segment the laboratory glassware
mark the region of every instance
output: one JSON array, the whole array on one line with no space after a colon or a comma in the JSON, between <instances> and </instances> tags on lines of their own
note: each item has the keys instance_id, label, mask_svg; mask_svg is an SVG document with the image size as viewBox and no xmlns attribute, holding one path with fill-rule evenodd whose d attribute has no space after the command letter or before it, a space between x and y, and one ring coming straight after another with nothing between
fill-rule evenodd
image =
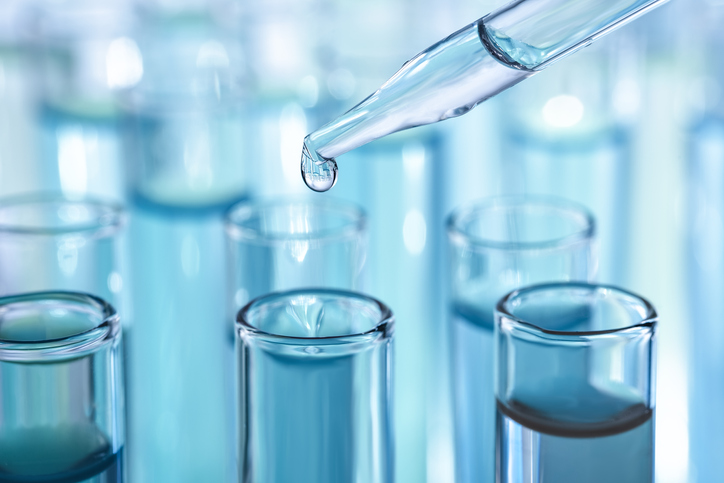
<instances>
[{"instance_id":1,"label":"laboratory glassware","mask_svg":"<svg viewBox=\"0 0 724 483\"><path fill-rule=\"evenodd\" d=\"M122 172L120 111L117 101L118 93L135 85L143 75L143 66L138 47L131 35L135 18L129 2L118 0L99 2L91 0L41 0L26 3L26 31L35 67L34 78L30 81L37 91L37 112L39 132L37 163L38 185L34 189L60 191L66 195L85 195L123 201L125 194Z\"/></svg>"},{"instance_id":2,"label":"laboratory glassware","mask_svg":"<svg viewBox=\"0 0 724 483\"><path fill-rule=\"evenodd\" d=\"M239 312L236 325L238 404L237 452L240 466L238 482L247 483L340 483L360 481L371 483L391 483L393 479L393 454L391 436L391 371L393 316L388 307L372 298L354 292L320 289L304 289L266 295L251 302Z\"/></svg>"},{"instance_id":3,"label":"laboratory glassware","mask_svg":"<svg viewBox=\"0 0 724 483\"><path fill-rule=\"evenodd\" d=\"M450 276L451 318L450 327L455 430L456 482L465 483L494 481L495 430L493 333L495 304L505 294L520 286L549 281L591 281L595 275L596 263L594 251L594 219L583 207L567 201L548 197L509 198L501 197L468 204L453 212L448 221L451 271Z\"/></svg>"},{"instance_id":4,"label":"laboratory glassware","mask_svg":"<svg viewBox=\"0 0 724 483\"><path fill-rule=\"evenodd\" d=\"M632 181L635 165L633 134L628 122L636 116L636 102L640 86L636 76L641 59L639 41L627 32L621 31L604 42L593 45L573 58L548 70L545 76L539 76L500 96L499 100L507 105L501 112L500 155L501 195L545 195L560 196L587 206L596 216L599 238L599 280L608 283L623 283L629 267L629 228L631 217Z\"/></svg>"},{"instance_id":5,"label":"laboratory glassware","mask_svg":"<svg viewBox=\"0 0 724 483\"><path fill-rule=\"evenodd\" d=\"M318 287L357 290L362 288L367 245L366 216L355 204L321 199L281 199L257 200L244 201L232 207L225 217L225 229L227 237L229 293L233 315L250 300L267 293L306 287Z\"/></svg>"},{"instance_id":6,"label":"laboratory glassware","mask_svg":"<svg viewBox=\"0 0 724 483\"><path fill-rule=\"evenodd\" d=\"M373 140L401 130L439 121L464 114L478 104L510 87L659 5L666 0L626 0L619 2L602 2L598 0L520 0L506 5L452 34L411 59L392 77L375 92L346 113L307 136L302 150L301 171L306 184L314 191L326 191L336 183L337 167L334 158Z\"/></svg>"},{"instance_id":7,"label":"laboratory glassware","mask_svg":"<svg viewBox=\"0 0 724 483\"><path fill-rule=\"evenodd\" d=\"M73 199L51 194L21 195L0 200L0 295L51 290L63 290L80 291L96 295L121 307L120 293L123 287L122 250L121 238L126 218L125 213L119 205L90 199Z\"/></svg>"},{"instance_id":8,"label":"laboratory glassware","mask_svg":"<svg viewBox=\"0 0 724 483\"><path fill-rule=\"evenodd\" d=\"M582 481L591 482L654 483L655 340L657 314L649 302L627 291L611 286L576 283L552 283L522 288L504 297L496 307L494 344L496 356L495 389L496 419L496 481L503 483Z\"/></svg>"},{"instance_id":9,"label":"laboratory glassware","mask_svg":"<svg viewBox=\"0 0 724 483\"><path fill-rule=\"evenodd\" d=\"M689 130L688 199L687 234L688 249L687 264L688 308L692 316L688 328L691 367L689 373L689 412L691 481L703 482L716 480L724 469L724 464L718 456L724 447L724 418L718 409L724 405L724 388L719 382L724 375L724 333L718 321L724 316L724 304L719 294L724 290L724 240L722 236L724 223L724 118L714 113L708 113Z\"/></svg>"},{"instance_id":10,"label":"laboratory glassware","mask_svg":"<svg viewBox=\"0 0 724 483\"><path fill-rule=\"evenodd\" d=\"M113 307L101 299L78 292L34 292L0 298L0 480L8 482L48 482L123 483L124 415L124 396L120 321Z\"/></svg>"},{"instance_id":11,"label":"laboratory glassware","mask_svg":"<svg viewBox=\"0 0 724 483\"><path fill-rule=\"evenodd\" d=\"M223 213L231 205L246 196L250 174L241 160L251 158L246 150L240 75L243 69L238 40L232 27L223 26L207 7L211 2L138 2L139 26L135 37L143 60L143 78L123 99L128 188L130 201L130 265L133 329L126 333L128 378L128 456L130 480L139 483L172 482L193 483L200 481L228 482L234 478L233 423L229 416L233 411L233 321L226 308L225 259Z\"/></svg>"}]
</instances>

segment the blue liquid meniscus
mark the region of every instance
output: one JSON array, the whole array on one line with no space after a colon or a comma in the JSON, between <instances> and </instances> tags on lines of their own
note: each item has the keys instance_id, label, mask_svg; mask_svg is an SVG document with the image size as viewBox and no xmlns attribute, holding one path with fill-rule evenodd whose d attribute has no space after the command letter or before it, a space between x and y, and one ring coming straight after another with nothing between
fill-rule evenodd
<instances>
[{"instance_id":1,"label":"blue liquid meniscus","mask_svg":"<svg viewBox=\"0 0 724 483\"><path fill-rule=\"evenodd\" d=\"M97 429L89 425L76 424L50 427L39 427L5 432L0 439L0 483L123 483L123 449L113 453L106 437Z\"/></svg>"},{"instance_id":2,"label":"blue liquid meniscus","mask_svg":"<svg viewBox=\"0 0 724 483\"><path fill-rule=\"evenodd\" d=\"M547 406L558 405L558 414L511 399L504 403L497 401L497 481L503 483L535 482L540 483L576 482L597 483L652 483L654 464L653 411L644 404L589 387L581 388L579 398L587 402L585 411L575 410L573 418L560 397L550 396ZM557 393L568 395L570 388ZM540 396L545 401L547 396Z\"/></svg>"}]
</instances>

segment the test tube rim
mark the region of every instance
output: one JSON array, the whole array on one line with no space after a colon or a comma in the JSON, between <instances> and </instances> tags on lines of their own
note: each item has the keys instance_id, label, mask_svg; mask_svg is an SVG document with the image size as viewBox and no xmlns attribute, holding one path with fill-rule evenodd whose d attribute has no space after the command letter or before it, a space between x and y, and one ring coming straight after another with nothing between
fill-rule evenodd
<instances>
[{"instance_id":1,"label":"test tube rim","mask_svg":"<svg viewBox=\"0 0 724 483\"><path fill-rule=\"evenodd\" d=\"M100 323L96 326L82 332L76 333L63 337L38 341L24 341L0 339L0 360L10 362L27 362L31 363L48 362L78 358L98 350L100 346L119 340L121 332L120 317L112 305L101 298L84 292L62 291L55 290L15 294L0 297L0 307L13 303L24 302L58 300L74 301L91 306L102 315Z\"/></svg>"},{"instance_id":2,"label":"test tube rim","mask_svg":"<svg viewBox=\"0 0 724 483\"><path fill-rule=\"evenodd\" d=\"M614 285L570 281L568 282L549 282L522 287L512 291L501 298L496 305L495 309L496 315L496 331L503 318L515 330L519 330L527 334L542 338L549 339L575 341L583 339L587 342L599 336L604 337L614 334L626 334L638 332L642 330L654 333L658 324L658 315L653 305L645 298L633 292ZM599 294L605 292L615 293L620 297L625 297L638 301L645 310L645 314L640 321L632 324L610 329L587 331L566 331L547 329L514 315L508 307L511 300L532 292L558 289L574 289L587 290L594 294Z\"/></svg>"},{"instance_id":3,"label":"test tube rim","mask_svg":"<svg viewBox=\"0 0 724 483\"><path fill-rule=\"evenodd\" d=\"M581 204L560 197L539 195L528 195L526 196L496 196L470 202L463 205L452 211L447 219L447 225L448 238L453 245L462 245L477 250L522 251L565 250L579 244L590 243L594 239L596 232L596 225L595 218L588 208ZM535 207L567 214L570 218L577 217L582 222L580 229L566 236L529 242L516 242L493 240L473 235L466 230L462 223L484 211L494 209L526 206Z\"/></svg>"},{"instance_id":4,"label":"test tube rim","mask_svg":"<svg viewBox=\"0 0 724 483\"><path fill-rule=\"evenodd\" d=\"M227 235L234 240L269 246L282 245L290 241L313 241L319 243L329 243L346 239L353 239L366 233L367 225L367 216L364 210L356 204L344 201L327 199L311 199L307 197L286 197L277 199L254 199L242 201L229 208L224 217L224 224ZM260 230L247 227L242 225L244 221L250 219L250 215L262 209L274 209L296 205L304 205L341 215L349 220L342 227L305 233L264 233Z\"/></svg>"},{"instance_id":5,"label":"test tube rim","mask_svg":"<svg viewBox=\"0 0 724 483\"><path fill-rule=\"evenodd\" d=\"M250 336L262 339L266 341L292 345L308 346L314 343L321 343L325 345L348 345L380 338L391 339L394 328L394 315L389 307L382 302L370 296L357 292L347 290L324 288L304 288L270 293L255 298L238 311L236 319L236 327ZM313 294L334 295L362 300L376 306L380 311L379 321L372 328L365 331L349 334L330 336L313 337L291 336L268 332L251 325L246 318L246 314L256 305L265 301L281 297L292 297L305 294Z\"/></svg>"},{"instance_id":6,"label":"test tube rim","mask_svg":"<svg viewBox=\"0 0 724 483\"><path fill-rule=\"evenodd\" d=\"M47 227L17 224L0 221L0 237L4 234L44 236L81 235L91 238L104 238L113 236L125 225L127 218L125 210L121 204L83 196L77 198L53 193L34 194L0 198L0 213L4 210L33 205L61 205L65 204L89 206L99 211L100 215L91 222L85 222L58 227Z\"/></svg>"}]
</instances>

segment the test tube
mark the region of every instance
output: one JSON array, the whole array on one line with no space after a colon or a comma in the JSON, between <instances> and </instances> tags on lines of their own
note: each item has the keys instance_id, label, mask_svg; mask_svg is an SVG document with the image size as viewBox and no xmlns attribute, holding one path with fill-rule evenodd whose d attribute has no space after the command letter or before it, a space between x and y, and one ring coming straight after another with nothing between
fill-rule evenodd
<instances>
[{"instance_id":1,"label":"test tube","mask_svg":"<svg viewBox=\"0 0 724 483\"><path fill-rule=\"evenodd\" d=\"M124 394L121 358L121 329L118 315L112 306L97 297L75 292L36 292L0 298L0 481L12 483L50 481L58 482L119 483L123 481L124 413Z\"/></svg>"},{"instance_id":2,"label":"test tube","mask_svg":"<svg viewBox=\"0 0 724 483\"><path fill-rule=\"evenodd\" d=\"M521 286L548 281L588 281L595 275L595 259L593 251L594 219L582 206L563 200L545 197L513 198L500 197L470 204L458 209L449 218L448 231L451 254L451 354L455 432L456 482L465 483L494 481L495 430L493 333L495 303L506 293Z\"/></svg>"},{"instance_id":3,"label":"test tube","mask_svg":"<svg viewBox=\"0 0 724 483\"><path fill-rule=\"evenodd\" d=\"M119 205L88 199L74 199L53 195L39 194L0 199L0 295L49 290L65 290L80 291L93 294L118 305L118 297L123 285L120 256L120 235L125 222L125 213Z\"/></svg>"},{"instance_id":4,"label":"test tube","mask_svg":"<svg viewBox=\"0 0 724 483\"><path fill-rule=\"evenodd\" d=\"M369 297L352 292L320 289L305 289L267 295L252 301L239 312L236 325L238 397L238 442L239 483L350 483L354 482L389 483L393 481L393 466L390 413L391 401L391 350L393 327L393 314L385 305Z\"/></svg>"},{"instance_id":5,"label":"test tube","mask_svg":"<svg viewBox=\"0 0 724 483\"><path fill-rule=\"evenodd\" d=\"M251 178L243 160L254 158L247 153L240 77L244 67L238 35L221 24L233 20L233 15L215 15L211 8L237 2L214 1L168 2L135 2L140 24L135 36L143 62L143 77L123 98L128 186L131 209L130 240L133 256L130 270L133 306L133 329L127 333L129 397L129 476L136 483L174 482L191 483L202 481L227 482L234 478L232 403L233 318L226 311L223 215L228 208L244 196Z\"/></svg>"},{"instance_id":6,"label":"test tube","mask_svg":"<svg viewBox=\"0 0 724 483\"><path fill-rule=\"evenodd\" d=\"M554 283L522 288L504 297L497 305L495 332L496 369L495 392L497 409L496 482L505 483L532 481L542 483L567 481L641 483L654 481L655 338L657 319L655 309L645 299L616 287L578 283Z\"/></svg>"},{"instance_id":7,"label":"test tube","mask_svg":"<svg viewBox=\"0 0 724 483\"><path fill-rule=\"evenodd\" d=\"M714 113L708 113L689 132L690 158L687 164L688 177L687 258L688 311L691 315L686 331L690 363L688 405L690 447L689 451L690 465L692 469L689 481L700 483L716 480L724 471L724 463L719 456L724 448L724 414L718 408L724 407L724 386L720 383L724 378L724 335L718 322L724 317L724 301L720 295L724 289L724 240L722 236L724 224L724 118Z\"/></svg>"},{"instance_id":8,"label":"test tube","mask_svg":"<svg viewBox=\"0 0 724 483\"><path fill-rule=\"evenodd\" d=\"M367 242L365 213L355 205L347 202L299 198L295 199L251 200L242 202L229 209L225 221L229 267L231 305L235 313L250 300L266 293L305 287L319 287L358 290L362 288Z\"/></svg>"},{"instance_id":9,"label":"test tube","mask_svg":"<svg viewBox=\"0 0 724 483\"><path fill-rule=\"evenodd\" d=\"M67 195L80 194L123 200L124 192L122 169L120 112L116 100L118 93L135 85L143 75L142 60L136 44L131 35L134 17L130 2L119 0L110 0L99 3L93 0L55 0L51 1L24 2L26 35L33 53L30 57L36 69L32 83L37 91L38 155L36 171L36 189L60 191Z\"/></svg>"}]
</instances>

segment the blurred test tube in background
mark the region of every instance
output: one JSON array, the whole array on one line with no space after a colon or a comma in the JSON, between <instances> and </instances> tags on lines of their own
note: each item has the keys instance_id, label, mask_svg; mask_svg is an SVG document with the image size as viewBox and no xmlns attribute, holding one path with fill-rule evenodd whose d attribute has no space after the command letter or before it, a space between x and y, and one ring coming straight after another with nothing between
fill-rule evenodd
<instances>
[{"instance_id":1,"label":"blurred test tube in background","mask_svg":"<svg viewBox=\"0 0 724 483\"><path fill-rule=\"evenodd\" d=\"M137 45L131 37L134 17L130 2L123 0L96 2L88 0L39 0L28 3L26 15L28 43L32 53L37 122L39 126L37 159L38 189L59 191L65 194L81 194L119 200L124 200L124 178L121 154L120 113L117 102L118 93L135 85L143 76L143 67Z\"/></svg>"},{"instance_id":2,"label":"blurred test tube in background","mask_svg":"<svg viewBox=\"0 0 724 483\"><path fill-rule=\"evenodd\" d=\"M347 202L325 199L277 199L244 201L232 207L226 216L228 290L232 320L238 310L252 299L269 293L298 288L329 288L361 290L364 285L364 271L367 247L366 216L357 206Z\"/></svg>"},{"instance_id":3,"label":"blurred test tube in background","mask_svg":"<svg viewBox=\"0 0 724 483\"><path fill-rule=\"evenodd\" d=\"M0 263L0 294L4 295L51 290L67 290L84 292L98 296L120 308L125 306L121 293L124 283L122 265L121 238L126 219L125 213L118 205L85 199L71 199L49 195L25 195L0 200L0 252L2 256Z\"/></svg>"},{"instance_id":4,"label":"blurred test tube in background","mask_svg":"<svg viewBox=\"0 0 724 483\"><path fill-rule=\"evenodd\" d=\"M724 301L721 296L724 291L724 238L724 103L722 99L724 64L717 55L724 42L719 26L724 17L724 3L701 1L696 2L701 11L689 20L699 28L698 35L702 50L687 92L692 114L687 133L687 171L688 186L686 226L687 232L687 272L690 350L689 413L691 476L690 481L700 483L716 480L724 470L724 464L720 457L724 444L724 419L720 408L724 405L724 333Z\"/></svg>"},{"instance_id":5,"label":"blurred test tube in background","mask_svg":"<svg viewBox=\"0 0 724 483\"><path fill-rule=\"evenodd\" d=\"M602 281L621 284L625 281L628 254L626 240L629 232L632 161L629 130L620 117L636 115L636 85L631 79L629 86L619 86L619 97L629 95L627 99L616 99L615 83L635 74L630 68L636 65L636 42L618 35L581 52L560 66L553 66L541 76L530 79L503 96L508 108L503 110L503 127L501 149L502 194L528 195L532 194L560 196L582 204L593 212L597 220L600 258L599 277ZM627 50L622 52L620 47L625 45Z\"/></svg>"},{"instance_id":6,"label":"blurred test tube in background","mask_svg":"<svg viewBox=\"0 0 724 483\"><path fill-rule=\"evenodd\" d=\"M127 162L131 203L130 237L133 319L138 325L128 333L129 401L129 450L130 480L137 482L173 481L177 482L228 481L234 477L233 424L228 423L233 399L231 321L227 319L223 219L225 210L244 195L249 183L245 164L252 156L246 151L241 79L244 68L238 37L226 22L233 20L222 2L143 2L138 4L141 20L137 36L144 67L143 80L124 98L125 156Z\"/></svg>"}]
</instances>

